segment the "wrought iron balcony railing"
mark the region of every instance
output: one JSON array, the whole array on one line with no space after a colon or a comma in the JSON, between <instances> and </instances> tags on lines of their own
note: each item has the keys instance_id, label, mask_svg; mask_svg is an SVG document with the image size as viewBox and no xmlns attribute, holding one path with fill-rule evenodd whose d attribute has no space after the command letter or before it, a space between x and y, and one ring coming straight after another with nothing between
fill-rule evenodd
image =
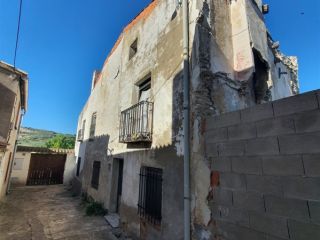
<instances>
[{"instance_id":1,"label":"wrought iron balcony railing","mask_svg":"<svg viewBox=\"0 0 320 240\"><path fill-rule=\"evenodd\" d=\"M137 104L121 112L120 125L119 142L123 143L146 142L152 142L153 107L153 102L142 101Z\"/></svg>"}]
</instances>

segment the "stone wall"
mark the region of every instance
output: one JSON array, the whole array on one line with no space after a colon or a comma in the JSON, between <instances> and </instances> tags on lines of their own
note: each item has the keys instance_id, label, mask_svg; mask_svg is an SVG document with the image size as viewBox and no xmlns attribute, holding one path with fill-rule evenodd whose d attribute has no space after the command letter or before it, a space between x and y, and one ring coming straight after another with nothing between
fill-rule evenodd
<instances>
[{"instance_id":1,"label":"stone wall","mask_svg":"<svg viewBox=\"0 0 320 240\"><path fill-rule=\"evenodd\" d=\"M205 163L211 170L209 191L207 197L207 204L211 213L211 218L207 226L202 225L195 221L195 239L257 239L261 240L278 239L307 239L305 240L320 239L320 90L315 91L237 111L206 119L205 138Z\"/></svg>"}]
</instances>

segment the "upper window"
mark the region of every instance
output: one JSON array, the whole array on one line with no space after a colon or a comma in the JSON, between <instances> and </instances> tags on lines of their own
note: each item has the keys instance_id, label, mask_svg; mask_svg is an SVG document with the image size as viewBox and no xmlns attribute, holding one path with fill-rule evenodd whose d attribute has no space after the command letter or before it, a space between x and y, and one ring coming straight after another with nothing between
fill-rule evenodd
<instances>
[{"instance_id":1,"label":"upper window","mask_svg":"<svg viewBox=\"0 0 320 240\"><path fill-rule=\"evenodd\" d=\"M146 220L154 224L161 224L161 220L162 216L161 214L162 206L162 178L163 170L161 169L149 167L142 167L140 170L139 194L138 211L139 215Z\"/></svg>"},{"instance_id":2,"label":"upper window","mask_svg":"<svg viewBox=\"0 0 320 240\"><path fill-rule=\"evenodd\" d=\"M129 60L136 54L138 49L137 50L137 45L138 41L136 38L135 41L130 45L129 54Z\"/></svg>"},{"instance_id":3,"label":"upper window","mask_svg":"<svg viewBox=\"0 0 320 240\"><path fill-rule=\"evenodd\" d=\"M149 78L143 82L139 85L139 102L144 101L148 101L150 99L151 87L151 78Z\"/></svg>"},{"instance_id":4,"label":"upper window","mask_svg":"<svg viewBox=\"0 0 320 240\"><path fill-rule=\"evenodd\" d=\"M94 138L95 134L96 123L97 113L93 113L91 120L90 131L89 138L92 139Z\"/></svg>"}]
</instances>

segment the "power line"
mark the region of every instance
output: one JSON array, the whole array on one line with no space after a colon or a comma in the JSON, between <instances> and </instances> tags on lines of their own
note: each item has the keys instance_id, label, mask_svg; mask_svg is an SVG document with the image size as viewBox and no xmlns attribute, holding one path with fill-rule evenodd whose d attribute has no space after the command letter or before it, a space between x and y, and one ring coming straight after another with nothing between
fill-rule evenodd
<instances>
[{"instance_id":1,"label":"power line","mask_svg":"<svg viewBox=\"0 0 320 240\"><path fill-rule=\"evenodd\" d=\"M23 0L20 0L19 11L18 24L17 28L16 41L15 45L14 60L14 70L16 67L16 61L18 46L20 31L20 24L21 20L22 6Z\"/></svg>"}]
</instances>

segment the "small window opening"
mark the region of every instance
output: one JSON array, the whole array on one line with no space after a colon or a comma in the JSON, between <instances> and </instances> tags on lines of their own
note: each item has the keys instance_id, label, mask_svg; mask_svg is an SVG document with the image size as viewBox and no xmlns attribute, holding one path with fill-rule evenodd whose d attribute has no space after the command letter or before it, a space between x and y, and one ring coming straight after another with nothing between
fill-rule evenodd
<instances>
[{"instance_id":1,"label":"small window opening","mask_svg":"<svg viewBox=\"0 0 320 240\"><path fill-rule=\"evenodd\" d=\"M93 113L91 120L90 131L89 138L92 139L93 139L95 135L96 123L97 113Z\"/></svg>"},{"instance_id":2,"label":"small window opening","mask_svg":"<svg viewBox=\"0 0 320 240\"><path fill-rule=\"evenodd\" d=\"M137 46L138 40L136 39L131 45L129 51L129 60L136 54L138 49L137 50Z\"/></svg>"},{"instance_id":3,"label":"small window opening","mask_svg":"<svg viewBox=\"0 0 320 240\"><path fill-rule=\"evenodd\" d=\"M99 161L94 161L93 164L92 176L91 181L91 187L96 188L94 189L98 189L99 185L99 181L100 171L101 162Z\"/></svg>"},{"instance_id":4,"label":"small window opening","mask_svg":"<svg viewBox=\"0 0 320 240\"><path fill-rule=\"evenodd\" d=\"M81 159L81 157L78 157L77 168L76 172L76 176L79 177L80 173Z\"/></svg>"},{"instance_id":5,"label":"small window opening","mask_svg":"<svg viewBox=\"0 0 320 240\"><path fill-rule=\"evenodd\" d=\"M268 64L264 61L261 55L257 50L253 49L254 60L255 66L255 71L253 79L253 84L256 102L259 104L265 102L265 101L269 101L270 95L267 82L268 82L269 74L269 68Z\"/></svg>"}]
</instances>

